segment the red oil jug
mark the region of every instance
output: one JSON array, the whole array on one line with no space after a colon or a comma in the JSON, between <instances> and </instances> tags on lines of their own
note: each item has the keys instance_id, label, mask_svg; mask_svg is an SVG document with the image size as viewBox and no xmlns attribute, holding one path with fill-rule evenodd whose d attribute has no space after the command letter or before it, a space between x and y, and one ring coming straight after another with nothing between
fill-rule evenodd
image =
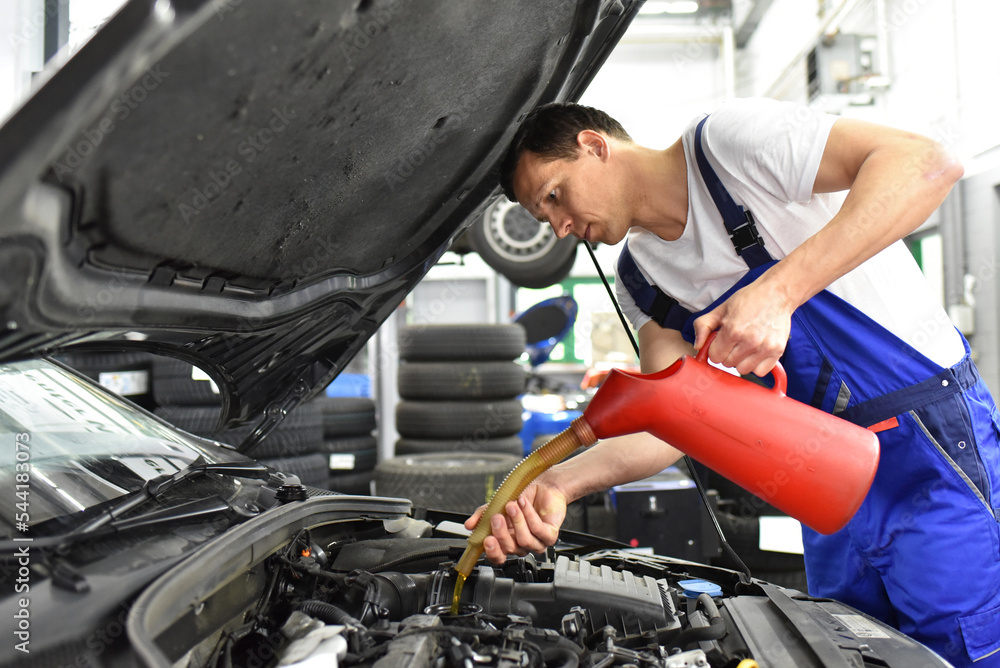
<instances>
[{"instance_id":1,"label":"red oil jug","mask_svg":"<svg viewBox=\"0 0 1000 668\"><path fill-rule=\"evenodd\" d=\"M844 527L860 506L872 483L879 460L879 445L875 433L786 396L787 378L779 363L773 368L774 389L762 387L708 364L708 344L695 357L685 356L660 373L642 375L613 370L582 415L596 437L603 439L642 431L647 431L822 534L830 534Z\"/></svg>"}]
</instances>

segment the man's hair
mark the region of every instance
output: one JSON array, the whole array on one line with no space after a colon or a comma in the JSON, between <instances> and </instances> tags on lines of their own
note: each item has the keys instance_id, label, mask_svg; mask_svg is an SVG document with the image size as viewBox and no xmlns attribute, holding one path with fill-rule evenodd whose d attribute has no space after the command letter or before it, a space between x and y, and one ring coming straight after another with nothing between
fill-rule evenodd
<instances>
[{"instance_id":1,"label":"man's hair","mask_svg":"<svg viewBox=\"0 0 1000 668\"><path fill-rule=\"evenodd\" d=\"M620 123L604 112L590 107L571 103L550 103L537 108L530 113L519 128L501 165L500 183L506 197L511 201L517 201L513 189L513 176L521 157L525 151L530 151L546 161L561 159L574 160L578 157L577 135L584 130L599 131L619 140L632 141Z\"/></svg>"}]
</instances>

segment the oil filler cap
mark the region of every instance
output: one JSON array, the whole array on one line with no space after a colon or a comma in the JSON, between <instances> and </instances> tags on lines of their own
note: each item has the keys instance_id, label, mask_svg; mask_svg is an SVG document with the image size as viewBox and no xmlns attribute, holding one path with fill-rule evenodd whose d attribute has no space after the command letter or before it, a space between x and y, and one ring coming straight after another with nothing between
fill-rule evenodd
<instances>
[{"instance_id":1,"label":"oil filler cap","mask_svg":"<svg viewBox=\"0 0 1000 668\"><path fill-rule=\"evenodd\" d=\"M682 588L684 597L691 599L696 599L700 594L706 593L713 597L722 597L722 590L720 586L714 583L705 580L697 579L678 581L678 586Z\"/></svg>"},{"instance_id":2,"label":"oil filler cap","mask_svg":"<svg viewBox=\"0 0 1000 668\"><path fill-rule=\"evenodd\" d=\"M304 501L308 496L306 488L298 482L296 477L293 482L288 480L277 489L275 494L275 498L279 503L284 504L296 501Z\"/></svg>"}]
</instances>

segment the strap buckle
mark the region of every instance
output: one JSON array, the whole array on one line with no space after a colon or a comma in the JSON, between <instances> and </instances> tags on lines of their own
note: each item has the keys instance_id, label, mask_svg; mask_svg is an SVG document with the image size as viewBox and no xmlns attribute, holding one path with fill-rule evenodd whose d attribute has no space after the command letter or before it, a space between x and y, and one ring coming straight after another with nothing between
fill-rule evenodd
<instances>
[{"instance_id":1,"label":"strap buckle","mask_svg":"<svg viewBox=\"0 0 1000 668\"><path fill-rule=\"evenodd\" d=\"M659 324L663 326L669 312L674 306L678 304L677 300L668 295L655 286L652 286L656 292L656 296L652 304L648 315Z\"/></svg>"},{"instance_id":2,"label":"strap buckle","mask_svg":"<svg viewBox=\"0 0 1000 668\"><path fill-rule=\"evenodd\" d=\"M752 213L748 210L740 207L745 216L746 222L742 225L732 230L729 235L737 253L740 254L747 249L756 246L764 247L764 243L757 230L755 222Z\"/></svg>"}]
</instances>

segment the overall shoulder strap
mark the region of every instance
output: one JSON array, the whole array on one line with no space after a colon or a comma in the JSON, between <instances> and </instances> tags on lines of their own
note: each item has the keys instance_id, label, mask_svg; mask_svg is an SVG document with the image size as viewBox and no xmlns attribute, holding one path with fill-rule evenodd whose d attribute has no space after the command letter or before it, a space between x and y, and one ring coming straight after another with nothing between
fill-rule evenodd
<instances>
[{"instance_id":1,"label":"overall shoulder strap","mask_svg":"<svg viewBox=\"0 0 1000 668\"><path fill-rule=\"evenodd\" d=\"M697 163L703 180L717 208L722 216L724 224L736 251L744 260L750 269L772 261L757 230L754 219L750 211L736 204L720 180L706 157L703 146L702 131L708 115L697 124L695 136L695 150Z\"/></svg>"},{"instance_id":2,"label":"overall shoulder strap","mask_svg":"<svg viewBox=\"0 0 1000 668\"><path fill-rule=\"evenodd\" d=\"M736 204L720 180L706 157L702 143L702 130L708 116L697 124L695 136L695 153L702 179L723 219L724 224L736 251L744 260L751 270L772 261L757 230L751 212ZM618 276L640 310L663 327L681 331L692 314L671 297L645 279L635 262L626 242L618 260Z\"/></svg>"},{"instance_id":3,"label":"overall shoulder strap","mask_svg":"<svg viewBox=\"0 0 1000 668\"><path fill-rule=\"evenodd\" d=\"M630 253L627 240L618 259L618 279L622 281L624 286L642 312L649 316L662 327L680 331L692 314L683 307L674 299L646 280L639 269Z\"/></svg>"}]
</instances>

